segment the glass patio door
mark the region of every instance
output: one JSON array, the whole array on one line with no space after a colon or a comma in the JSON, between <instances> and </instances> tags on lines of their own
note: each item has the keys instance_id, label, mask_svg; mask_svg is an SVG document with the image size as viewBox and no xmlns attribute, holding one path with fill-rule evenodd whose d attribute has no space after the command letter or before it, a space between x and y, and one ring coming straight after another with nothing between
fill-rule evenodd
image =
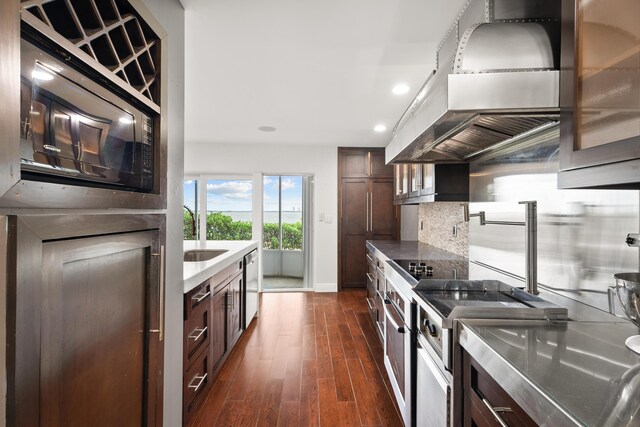
<instances>
[{"instance_id":1,"label":"glass patio door","mask_svg":"<svg viewBox=\"0 0 640 427\"><path fill-rule=\"evenodd\" d=\"M263 290L275 290L300 289L305 288L307 245L307 214L305 206L307 202L307 192L304 188L308 185L309 177L303 176L264 176L263 189Z\"/></svg>"}]
</instances>

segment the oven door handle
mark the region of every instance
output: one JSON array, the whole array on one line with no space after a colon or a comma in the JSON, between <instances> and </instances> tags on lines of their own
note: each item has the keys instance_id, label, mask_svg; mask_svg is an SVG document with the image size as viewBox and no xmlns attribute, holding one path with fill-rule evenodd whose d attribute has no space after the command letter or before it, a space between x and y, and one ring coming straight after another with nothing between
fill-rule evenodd
<instances>
[{"instance_id":1,"label":"oven door handle","mask_svg":"<svg viewBox=\"0 0 640 427\"><path fill-rule=\"evenodd\" d=\"M384 308L386 318L393 327L398 333L404 334L406 331L403 324L401 327L393 318L393 317L390 312L387 308L386 304Z\"/></svg>"}]
</instances>

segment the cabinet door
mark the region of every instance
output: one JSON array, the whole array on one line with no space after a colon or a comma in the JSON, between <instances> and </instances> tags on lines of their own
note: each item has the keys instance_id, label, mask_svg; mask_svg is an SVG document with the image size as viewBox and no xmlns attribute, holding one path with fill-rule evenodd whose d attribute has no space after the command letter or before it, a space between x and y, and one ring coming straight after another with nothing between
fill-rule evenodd
<instances>
[{"instance_id":1,"label":"cabinet door","mask_svg":"<svg viewBox=\"0 0 640 427\"><path fill-rule=\"evenodd\" d=\"M397 237L397 232L398 228L397 221L397 207L392 204L394 189L394 184L392 180L384 179L371 179L370 205L370 220L371 224L370 231L373 239L392 239Z\"/></svg>"},{"instance_id":2,"label":"cabinet door","mask_svg":"<svg viewBox=\"0 0 640 427\"><path fill-rule=\"evenodd\" d=\"M343 177L368 177L370 174L370 167L369 150L367 149L353 148L338 148L340 175Z\"/></svg>"},{"instance_id":3,"label":"cabinet door","mask_svg":"<svg viewBox=\"0 0 640 427\"><path fill-rule=\"evenodd\" d=\"M370 176L378 178L393 178L394 174L393 165L385 165L385 152L383 148L379 150L370 150Z\"/></svg>"},{"instance_id":4,"label":"cabinet door","mask_svg":"<svg viewBox=\"0 0 640 427\"><path fill-rule=\"evenodd\" d=\"M228 286L216 293L212 299L211 318L210 349L211 358L210 369L211 376L216 369L226 352L226 332L227 324Z\"/></svg>"},{"instance_id":5,"label":"cabinet door","mask_svg":"<svg viewBox=\"0 0 640 427\"><path fill-rule=\"evenodd\" d=\"M422 174L423 164L411 164L410 167L409 197L415 197L420 195L422 187Z\"/></svg>"},{"instance_id":6,"label":"cabinet door","mask_svg":"<svg viewBox=\"0 0 640 427\"><path fill-rule=\"evenodd\" d=\"M564 0L563 5L564 22L563 37L561 112L561 170L572 170L640 159L640 3L636 0L620 0L612 3L606 0ZM596 169L583 181L585 186L597 186L599 179L602 185L621 183L640 182L637 176L637 162L635 172L629 170L630 163L621 163L605 174L602 169Z\"/></svg>"},{"instance_id":7,"label":"cabinet door","mask_svg":"<svg viewBox=\"0 0 640 427\"><path fill-rule=\"evenodd\" d=\"M341 213L340 217L341 225L340 230L341 234L340 245L340 264L341 287L365 287L365 243L367 239L369 226L369 179L342 179L340 206Z\"/></svg>"},{"instance_id":8,"label":"cabinet door","mask_svg":"<svg viewBox=\"0 0 640 427\"><path fill-rule=\"evenodd\" d=\"M370 229L368 212L369 200L369 183L368 179L343 179L340 204L341 216L340 216L343 234L364 234Z\"/></svg>"},{"instance_id":9,"label":"cabinet door","mask_svg":"<svg viewBox=\"0 0 640 427\"><path fill-rule=\"evenodd\" d=\"M229 305L228 316L228 321L227 348L231 350L239 338L242 333L241 308L241 291L242 273L230 281L228 292Z\"/></svg>"},{"instance_id":10,"label":"cabinet door","mask_svg":"<svg viewBox=\"0 0 640 427\"><path fill-rule=\"evenodd\" d=\"M108 426L147 425L150 421L149 411L156 403L155 381L157 373L158 313L159 281L157 231L47 242L42 245L42 293L41 306L30 308L40 313L40 365L31 368L40 375L40 425L79 426L83 425ZM24 403L30 406L38 402Z\"/></svg>"}]
</instances>

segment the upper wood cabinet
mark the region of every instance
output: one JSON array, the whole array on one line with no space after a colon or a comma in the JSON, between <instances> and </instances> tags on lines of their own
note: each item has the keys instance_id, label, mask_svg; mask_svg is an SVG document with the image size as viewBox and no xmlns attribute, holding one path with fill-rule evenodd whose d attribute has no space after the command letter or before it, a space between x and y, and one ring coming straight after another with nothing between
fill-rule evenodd
<instances>
[{"instance_id":1,"label":"upper wood cabinet","mask_svg":"<svg viewBox=\"0 0 640 427\"><path fill-rule=\"evenodd\" d=\"M640 2L636 0L619 0L615 2L604 0L563 0L563 25L561 81L561 142L559 188L640 188Z\"/></svg>"},{"instance_id":2,"label":"upper wood cabinet","mask_svg":"<svg viewBox=\"0 0 640 427\"><path fill-rule=\"evenodd\" d=\"M339 147L339 170L341 178L354 177L366 177L389 178L393 178L393 166L385 164L385 153L384 148L351 148Z\"/></svg>"},{"instance_id":3,"label":"upper wood cabinet","mask_svg":"<svg viewBox=\"0 0 640 427\"><path fill-rule=\"evenodd\" d=\"M394 204L414 204L438 201L469 201L469 166L466 162L459 164L394 164Z\"/></svg>"}]
</instances>

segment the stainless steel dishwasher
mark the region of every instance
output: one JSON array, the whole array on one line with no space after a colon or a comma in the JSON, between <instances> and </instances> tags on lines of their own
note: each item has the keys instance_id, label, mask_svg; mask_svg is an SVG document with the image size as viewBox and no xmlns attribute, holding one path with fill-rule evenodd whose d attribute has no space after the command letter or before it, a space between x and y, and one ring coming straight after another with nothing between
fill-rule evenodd
<instances>
[{"instance_id":1,"label":"stainless steel dishwasher","mask_svg":"<svg viewBox=\"0 0 640 427\"><path fill-rule=\"evenodd\" d=\"M258 276L259 272L258 267L258 250L256 249L244 256L244 284L245 288L243 294L244 330L250 325L252 319L258 315Z\"/></svg>"}]
</instances>

